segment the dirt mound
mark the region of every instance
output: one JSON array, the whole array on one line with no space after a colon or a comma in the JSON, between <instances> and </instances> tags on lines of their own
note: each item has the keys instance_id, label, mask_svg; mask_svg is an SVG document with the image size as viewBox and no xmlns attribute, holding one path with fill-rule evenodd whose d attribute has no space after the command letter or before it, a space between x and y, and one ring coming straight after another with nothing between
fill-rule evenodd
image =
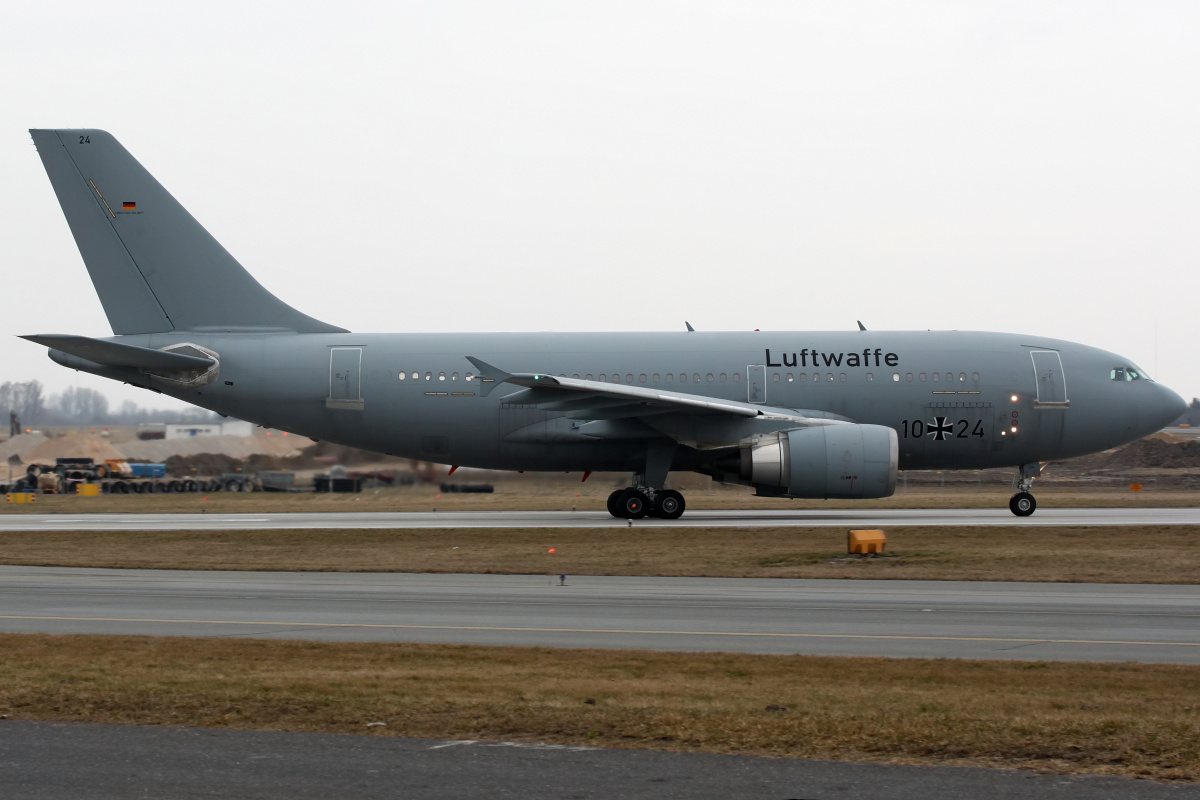
<instances>
[{"instance_id":1,"label":"dirt mound","mask_svg":"<svg viewBox=\"0 0 1200 800\"><path fill-rule=\"evenodd\" d=\"M40 433L32 433L28 434L21 434L10 438L0 445L0 463L6 463L10 456L16 455L24 463L31 463L26 455L48 440L46 436Z\"/></svg>"},{"instance_id":2,"label":"dirt mound","mask_svg":"<svg viewBox=\"0 0 1200 800\"><path fill-rule=\"evenodd\" d=\"M22 457L28 463L53 464L57 458L91 458L97 462L111 459L120 460L126 457L103 437L91 434L72 434L46 440Z\"/></svg>"},{"instance_id":3,"label":"dirt mound","mask_svg":"<svg viewBox=\"0 0 1200 800\"><path fill-rule=\"evenodd\" d=\"M1066 462L1072 469L1087 470L1128 470L1146 468L1200 468L1200 441L1161 434L1151 436L1131 443L1115 450L1079 458Z\"/></svg>"},{"instance_id":4,"label":"dirt mound","mask_svg":"<svg viewBox=\"0 0 1200 800\"><path fill-rule=\"evenodd\" d=\"M171 476L203 475L210 476L239 471L249 474L256 474L261 471L289 471L325 470L336 464L350 466L387 463L408 466L410 461L320 441L298 450L296 444L309 441L298 437L257 437L209 437L181 440L189 445L187 449L174 447L175 441L166 441L130 443L121 447L130 460L164 462ZM240 446L195 451L203 445L222 445L224 439L241 439ZM185 451L159 455L169 449Z\"/></svg>"},{"instance_id":5,"label":"dirt mound","mask_svg":"<svg viewBox=\"0 0 1200 800\"><path fill-rule=\"evenodd\" d=\"M189 456L170 456L165 461L167 473L173 477L187 477L191 476L214 477L229 473L244 471L244 462L240 459L223 454L203 453Z\"/></svg>"},{"instance_id":6,"label":"dirt mound","mask_svg":"<svg viewBox=\"0 0 1200 800\"><path fill-rule=\"evenodd\" d=\"M120 448L126 458L157 463L166 461L173 456L190 456L217 454L242 459L258 454L287 457L299 454L305 444L310 444L310 440L301 437L274 435L270 436L222 436L194 437L166 440L131 441L120 444Z\"/></svg>"},{"instance_id":7,"label":"dirt mound","mask_svg":"<svg viewBox=\"0 0 1200 800\"><path fill-rule=\"evenodd\" d=\"M391 463L407 465L411 463L410 459L388 456L384 454L321 441L304 449L303 457L311 461L310 467L320 467L332 464L340 464L348 466L355 466L365 464L378 464Z\"/></svg>"}]
</instances>

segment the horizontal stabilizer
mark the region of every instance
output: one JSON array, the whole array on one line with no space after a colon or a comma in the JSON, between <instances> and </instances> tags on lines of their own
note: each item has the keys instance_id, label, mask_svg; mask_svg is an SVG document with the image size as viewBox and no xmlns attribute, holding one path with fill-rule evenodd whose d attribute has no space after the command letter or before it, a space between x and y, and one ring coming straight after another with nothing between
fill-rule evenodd
<instances>
[{"instance_id":1,"label":"horizontal stabilizer","mask_svg":"<svg viewBox=\"0 0 1200 800\"><path fill-rule=\"evenodd\" d=\"M165 371L206 370L216 362L212 359L75 335L53 334L21 336L25 339L97 364L115 367L129 367Z\"/></svg>"}]
</instances>

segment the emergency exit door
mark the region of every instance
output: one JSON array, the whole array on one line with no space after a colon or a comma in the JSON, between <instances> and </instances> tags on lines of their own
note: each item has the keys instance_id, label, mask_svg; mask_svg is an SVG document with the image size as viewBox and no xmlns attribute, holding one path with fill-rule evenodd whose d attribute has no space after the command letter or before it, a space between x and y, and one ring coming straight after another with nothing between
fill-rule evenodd
<instances>
[{"instance_id":1,"label":"emergency exit door","mask_svg":"<svg viewBox=\"0 0 1200 800\"><path fill-rule=\"evenodd\" d=\"M766 380L765 365L749 365L747 368L747 382L748 402L761 404L766 402Z\"/></svg>"}]
</instances>

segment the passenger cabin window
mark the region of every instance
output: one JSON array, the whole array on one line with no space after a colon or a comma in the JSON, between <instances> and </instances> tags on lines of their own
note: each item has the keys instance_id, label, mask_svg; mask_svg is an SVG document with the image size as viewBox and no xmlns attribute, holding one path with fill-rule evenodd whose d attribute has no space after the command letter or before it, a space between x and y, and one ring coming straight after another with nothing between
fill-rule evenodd
<instances>
[{"instance_id":1,"label":"passenger cabin window","mask_svg":"<svg viewBox=\"0 0 1200 800\"><path fill-rule=\"evenodd\" d=\"M776 382L780 382L780 374L778 373L774 373L773 376L773 381Z\"/></svg>"},{"instance_id":2,"label":"passenger cabin window","mask_svg":"<svg viewBox=\"0 0 1200 800\"><path fill-rule=\"evenodd\" d=\"M907 373L906 374L906 381L909 382L913 382L914 378L914 377L913 373L909 372Z\"/></svg>"},{"instance_id":3,"label":"passenger cabin window","mask_svg":"<svg viewBox=\"0 0 1200 800\"><path fill-rule=\"evenodd\" d=\"M404 381L406 378L406 373L402 372L401 371L398 375L399 380Z\"/></svg>"},{"instance_id":4,"label":"passenger cabin window","mask_svg":"<svg viewBox=\"0 0 1200 800\"><path fill-rule=\"evenodd\" d=\"M632 384L633 382L633 375L628 373L625 377L625 382L628 383ZM643 376L643 382L644 380L644 374Z\"/></svg>"},{"instance_id":5,"label":"passenger cabin window","mask_svg":"<svg viewBox=\"0 0 1200 800\"><path fill-rule=\"evenodd\" d=\"M866 380L869 382L873 382L873 373L866 373Z\"/></svg>"},{"instance_id":6,"label":"passenger cabin window","mask_svg":"<svg viewBox=\"0 0 1200 800\"><path fill-rule=\"evenodd\" d=\"M726 373L721 373L719 377L719 381L723 383L727 381L727 377Z\"/></svg>"},{"instance_id":7,"label":"passenger cabin window","mask_svg":"<svg viewBox=\"0 0 1200 800\"><path fill-rule=\"evenodd\" d=\"M927 377L926 373L922 372L923 373L919 373L919 379L921 382L925 382L927 378Z\"/></svg>"},{"instance_id":8,"label":"passenger cabin window","mask_svg":"<svg viewBox=\"0 0 1200 800\"><path fill-rule=\"evenodd\" d=\"M699 373L694 373L692 377L693 382L698 383L702 380Z\"/></svg>"}]
</instances>

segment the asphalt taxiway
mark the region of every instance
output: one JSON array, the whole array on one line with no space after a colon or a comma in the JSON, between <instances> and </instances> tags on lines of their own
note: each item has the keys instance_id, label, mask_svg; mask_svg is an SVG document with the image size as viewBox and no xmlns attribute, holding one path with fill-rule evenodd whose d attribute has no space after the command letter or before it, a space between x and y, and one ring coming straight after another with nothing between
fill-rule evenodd
<instances>
[{"instance_id":1,"label":"asphalt taxiway","mask_svg":"<svg viewBox=\"0 0 1200 800\"><path fill-rule=\"evenodd\" d=\"M55 530L246 530L340 528L345 529L453 528L603 528L628 526L630 522L598 511L433 511L425 512L351 512L227 514L138 514L0 514L0 531ZM680 520L641 519L631 524L641 527L683 527L728 528L762 527L1015 526L1200 525L1200 508L1041 508L1031 517L1018 518L1005 508L958 509L710 510L689 511Z\"/></svg>"},{"instance_id":2,"label":"asphalt taxiway","mask_svg":"<svg viewBox=\"0 0 1200 800\"><path fill-rule=\"evenodd\" d=\"M339 641L392 641L820 655L1200 663L1200 586L774 579L728 579L574 576L534 575L236 572L0 567L0 632L75 633L287 638Z\"/></svg>"},{"instance_id":3,"label":"asphalt taxiway","mask_svg":"<svg viewBox=\"0 0 1200 800\"><path fill-rule=\"evenodd\" d=\"M446 798L572 798L576 800L658 800L662 798L772 800L926 800L930 798L971 798L975 800L1169 800L1200 797L1195 785L1165 784L1117 777L1046 775L1006 770L828 762L797 759L609 749L495 741L405 739L393 737L12 721L0 721L0 779L6 800L125 800L129 798L254 798L258 800L293 800L337 797L442 800Z\"/></svg>"}]
</instances>

